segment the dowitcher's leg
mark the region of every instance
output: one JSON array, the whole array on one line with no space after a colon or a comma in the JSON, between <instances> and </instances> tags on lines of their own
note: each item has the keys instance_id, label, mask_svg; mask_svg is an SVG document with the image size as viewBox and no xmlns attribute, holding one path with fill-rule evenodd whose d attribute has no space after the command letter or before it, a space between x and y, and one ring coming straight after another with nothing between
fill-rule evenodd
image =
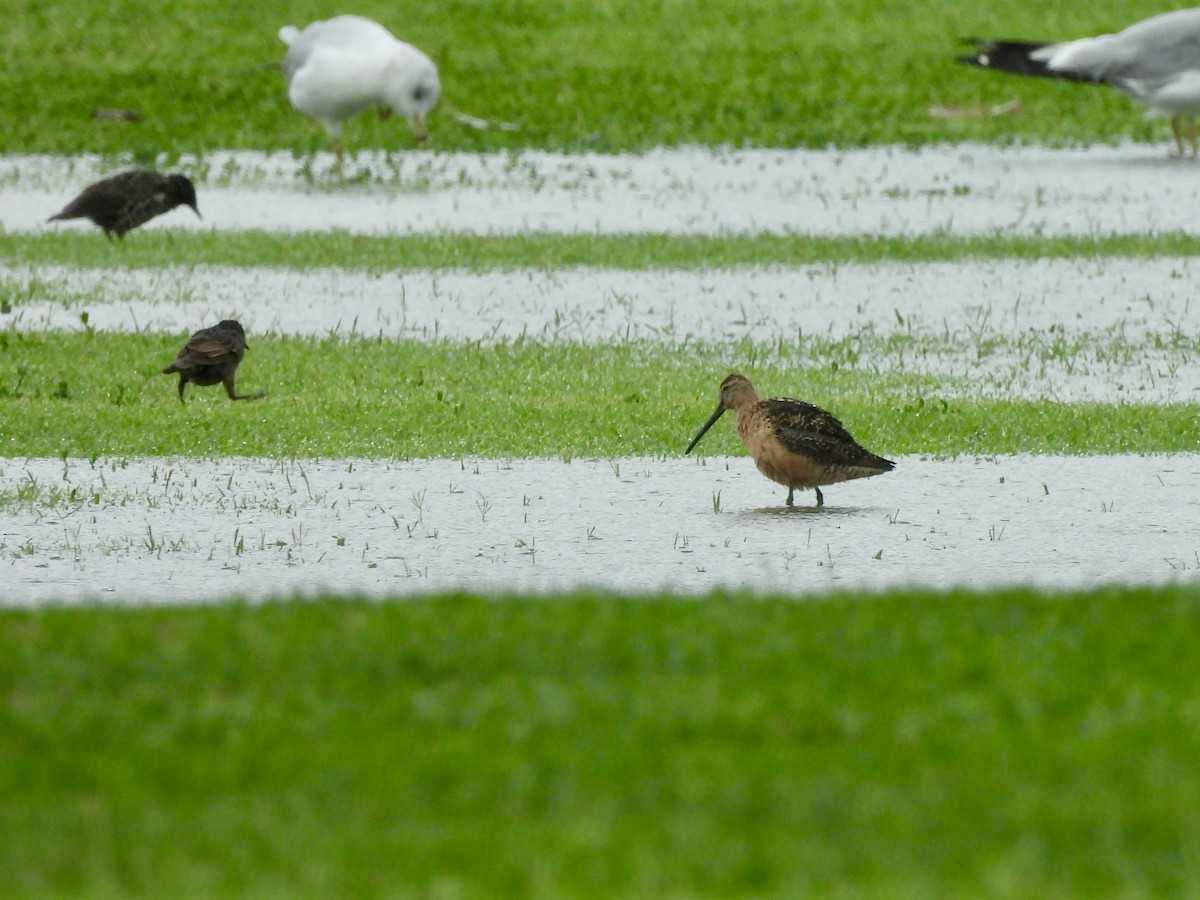
<instances>
[{"instance_id":1,"label":"dowitcher's leg","mask_svg":"<svg viewBox=\"0 0 1200 900\"><path fill-rule=\"evenodd\" d=\"M789 486L789 491L786 500L786 506L791 507L794 505L794 489Z\"/></svg>"},{"instance_id":2,"label":"dowitcher's leg","mask_svg":"<svg viewBox=\"0 0 1200 900\"><path fill-rule=\"evenodd\" d=\"M186 377L181 371L178 386L178 394L180 402L184 404L184 391L187 381Z\"/></svg>"},{"instance_id":3,"label":"dowitcher's leg","mask_svg":"<svg viewBox=\"0 0 1200 900\"><path fill-rule=\"evenodd\" d=\"M824 504L823 495L819 487L816 487L815 490L816 491L817 507L822 507Z\"/></svg>"}]
</instances>

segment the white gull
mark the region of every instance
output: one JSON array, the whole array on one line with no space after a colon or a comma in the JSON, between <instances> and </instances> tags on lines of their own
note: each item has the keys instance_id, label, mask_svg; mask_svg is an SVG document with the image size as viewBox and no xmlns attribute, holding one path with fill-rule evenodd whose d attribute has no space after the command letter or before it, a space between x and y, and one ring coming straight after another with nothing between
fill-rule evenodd
<instances>
[{"instance_id":1,"label":"white gull","mask_svg":"<svg viewBox=\"0 0 1200 900\"><path fill-rule=\"evenodd\" d=\"M375 105L384 117L394 111L408 120L419 142L427 138L426 117L439 98L440 90L437 68L427 55L412 45L397 39L382 25L358 16L344 15L312 23L301 31L293 26L281 27L278 37L289 46L282 64L288 87L288 97L294 108L321 121L333 142L340 172L343 155L340 132L343 121Z\"/></svg>"}]
</instances>

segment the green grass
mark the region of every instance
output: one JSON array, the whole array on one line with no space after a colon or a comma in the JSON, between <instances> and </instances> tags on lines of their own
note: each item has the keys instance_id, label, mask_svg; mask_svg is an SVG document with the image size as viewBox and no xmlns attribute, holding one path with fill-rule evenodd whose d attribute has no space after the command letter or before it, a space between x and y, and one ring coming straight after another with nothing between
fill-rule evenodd
<instances>
[{"instance_id":1,"label":"green grass","mask_svg":"<svg viewBox=\"0 0 1200 900\"><path fill-rule=\"evenodd\" d=\"M1057 597L1016 590L989 594L904 592L803 602L732 596L641 602L583 595L537 599L446 596L411 602L322 601L171 609L65 608L0 613L0 893L17 896L783 896L1192 896L1200 887L1200 704L1193 671L1200 638L1200 592L1194 586L1159 590L1112 589Z\"/></svg>"},{"instance_id":2,"label":"green grass","mask_svg":"<svg viewBox=\"0 0 1200 900\"><path fill-rule=\"evenodd\" d=\"M1000 399L945 399L932 379L871 370L858 364L872 355L861 342L813 339L767 347L746 343L723 346L688 344L672 347L636 342L606 346L515 340L492 344L335 338L251 338L251 349L239 372L240 390L269 390L262 402L230 403L219 388L189 388L190 403L177 403L174 378L158 374L180 346L184 335L0 333L0 394L7 418L0 432L0 456L214 455L416 457L607 456L679 453L715 405L717 384L735 366L750 374L764 394L796 394L833 410L865 445L887 454L1191 452L1200 442L1195 406L1044 402ZM705 440L707 453L742 452L731 424Z\"/></svg>"},{"instance_id":3,"label":"green grass","mask_svg":"<svg viewBox=\"0 0 1200 900\"><path fill-rule=\"evenodd\" d=\"M399 261L405 269L454 269L480 272L526 268L560 268L586 266L620 269L693 269L747 266L893 262L919 263L971 259L1012 259L1190 256L1200 252L1200 237L1187 234L1116 235L1103 237L1021 237L1009 235L885 237L875 236L825 237L773 235L679 236L660 234L627 234L605 235L531 233L511 236L455 234L396 236L364 236L339 231L291 234L252 231L195 233L171 230L138 232L116 245L90 230L34 234L0 234L0 256L10 265L59 265L83 268L160 268L166 265L211 265L297 269L332 267L373 272L395 272ZM0 301L18 304L22 294L0 281Z\"/></svg>"},{"instance_id":4,"label":"green grass","mask_svg":"<svg viewBox=\"0 0 1200 900\"><path fill-rule=\"evenodd\" d=\"M517 122L520 132L474 131L453 123L443 107L433 112L433 147L444 149L537 148L614 151L682 144L820 147L967 140L1089 143L1116 139L1168 140L1165 124L1145 122L1133 103L1112 90L970 70L952 63L964 35L1061 39L1111 31L1163 9L1162 3L1105 1L1085 5L1012 0L948 6L936 0L674 0L662 3L628 0L458 0L423 6L364 0L354 10L381 21L432 55L440 67L446 101L473 114ZM304 23L331 14L328 4L306 0L287 5L245 4L216 16L206 0L111 0L104 2L13 0L6 9L0 56L5 72L6 117L0 152L131 153L141 160L227 148L286 149L304 154L327 146L321 126L289 108L280 72L238 70L283 58L278 26ZM348 147L398 149L413 146L405 124L363 115L346 129ZM928 105L990 105L1019 98L1020 116L940 120L927 114ZM91 110L101 107L129 108L145 117L138 125L91 119Z\"/></svg>"},{"instance_id":5,"label":"green grass","mask_svg":"<svg viewBox=\"0 0 1200 900\"><path fill-rule=\"evenodd\" d=\"M1200 893L1200 706L1193 677L1200 636L1200 590L1187 587L1045 597L1026 591L836 597L810 602L745 597L437 597L405 603L330 601L184 608L0 610L0 896L1183 896ZM271 391L265 401L230 404L217 389L194 389L183 407L161 369L185 336L0 333L0 456L606 456L679 453L713 408L718 380L736 366L767 392L798 395L834 410L865 445L884 454L1194 452L1200 441L1195 405L1078 404L976 399L978 385L870 370L872 353L916 359L914 342L804 340L803 346L401 342L252 336L240 387ZM447 102L474 114L519 122L520 132L469 131L434 111L434 150L639 150L672 145L811 147L974 140L1042 142L1167 141L1167 130L1112 90L969 71L950 62L964 34L1056 39L1113 30L1163 7L1149 2L944 4L929 0L670 0L664 3L561 0L396 4L367 0L355 6L428 51L440 65ZM320 126L288 107L279 72L234 70L282 57L276 29L331 14L323 3L213 5L199 0L15 1L0 32L6 110L0 153L124 154L146 163L235 147L307 154L327 147ZM635 269L1006 258L1195 255L1194 235L1091 239L574 236L469 237L145 232L112 246L91 229L0 237L5 263L100 268L196 265L497 270L585 265ZM403 151L413 144L404 124L364 115L346 127L347 148ZM989 106L1017 97L1020 116L935 120L928 105ZM53 291L37 278L31 291L0 281L3 313ZM743 453L728 420L705 438L704 453ZM91 119L95 107L126 107L145 116L139 125ZM1033 367L1089 348L1031 346ZM998 346L978 347L981 378Z\"/></svg>"}]
</instances>

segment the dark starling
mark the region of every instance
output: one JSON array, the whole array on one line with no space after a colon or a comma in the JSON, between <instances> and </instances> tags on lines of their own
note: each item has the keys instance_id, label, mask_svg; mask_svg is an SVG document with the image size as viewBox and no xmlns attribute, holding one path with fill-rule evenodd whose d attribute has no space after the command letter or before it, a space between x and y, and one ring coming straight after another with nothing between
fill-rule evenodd
<instances>
[{"instance_id":1,"label":"dark starling","mask_svg":"<svg viewBox=\"0 0 1200 900\"><path fill-rule=\"evenodd\" d=\"M60 212L47 221L87 218L103 229L109 240L114 232L120 239L127 232L180 205L187 205L200 217L193 183L185 176L180 174L167 175L143 169L132 169L95 183L86 188Z\"/></svg>"},{"instance_id":2,"label":"dark starling","mask_svg":"<svg viewBox=\"0 0 1200 900\"><path fill-rule=\"evenodd\" d=\"M180 373L178 389L180 401L184 403L184 388L189 381L199 386L209 386L219 383L223 384L231 400L259 399L265 396L265 391L254 394L236 394L235 389L235 377L236 371L247 349L243 327L237 320L223 320L218 325L195 332L181 350L172 364L162 370L163 374Z\"/></svg>"}]
</instances>

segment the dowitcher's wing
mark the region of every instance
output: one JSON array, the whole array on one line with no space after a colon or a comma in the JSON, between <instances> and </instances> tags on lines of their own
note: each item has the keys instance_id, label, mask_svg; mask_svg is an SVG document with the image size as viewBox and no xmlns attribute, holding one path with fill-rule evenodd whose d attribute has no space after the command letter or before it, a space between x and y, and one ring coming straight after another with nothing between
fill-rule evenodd
<instances>
[{"instance_id":1,"label":"dowitcher's wing","mask_svg":"<svg viewBox=\"0 0 1200 900\"><path fill-rule=\"evenodd\" d=\"M815 455L828 464L851 466L878 466L882 460L860 446L839 420L827 411L809 403L788 398L772 398L760 402L760 408L772 427L774 435L787 450L802 455Z\"/></svg>"}]
</instances>

